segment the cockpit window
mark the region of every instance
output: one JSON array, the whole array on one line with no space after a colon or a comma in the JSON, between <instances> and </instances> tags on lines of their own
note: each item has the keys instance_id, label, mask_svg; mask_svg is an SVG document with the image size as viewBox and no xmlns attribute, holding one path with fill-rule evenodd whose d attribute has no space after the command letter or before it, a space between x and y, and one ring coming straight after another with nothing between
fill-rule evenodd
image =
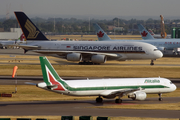
<instances>
[{"instance_id":1,"label":"cockpit window","mask_svg":"<svg viewBox=\"0 0 180 120\"><path fill-rule=\"evenodd\" d=\"M173 84L171 81L170 84Z\"/></svg>"},{"instance_id":2,"label":"cockpit window","mask_svg":"<svg viewBox=\"0 0 180 120\"><path fill-rule=\"evenodd\" d=\"M154 49L154 51L158 51L158 49Z\"/></svg>"}]
</instances>

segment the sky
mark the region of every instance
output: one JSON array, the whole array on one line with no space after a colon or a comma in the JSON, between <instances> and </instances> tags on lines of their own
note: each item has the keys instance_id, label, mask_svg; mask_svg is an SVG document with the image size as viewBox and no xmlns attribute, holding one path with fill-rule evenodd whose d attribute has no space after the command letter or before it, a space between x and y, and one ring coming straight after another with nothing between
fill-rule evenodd
<instances>
[{"instance_id":1,"label":"sky","mask_svg":"<svg viewBox=\"0 0 180 120\"><path fill-rule=\"evenodd\" d=\"M121 18L126 17L132 18L136 17L136 19L143 17L156 17L153 19L160 19L160 14L161 14L165 17L175 17L180 18L180 0L0 0L0 18L5 17L8 10L10 15L10 16L14 16L14 11L22 11L26 13L29 17L52 17L59 18L70 17L78 18L83 17L88 19L91 18L100 18L105 19L117 17Z\"/></svg>"}]
</instances>

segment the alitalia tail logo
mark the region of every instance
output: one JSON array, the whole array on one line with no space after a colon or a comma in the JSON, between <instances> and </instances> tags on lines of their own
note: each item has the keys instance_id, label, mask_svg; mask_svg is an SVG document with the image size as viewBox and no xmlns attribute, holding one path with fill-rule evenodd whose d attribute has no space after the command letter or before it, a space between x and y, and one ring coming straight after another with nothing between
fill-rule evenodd
<instances>
[{"instance_id":1,"label":"alitalia tail logo","mask_svg":"<svg viewBox=\"0 0 180 120\"><path fill-rule=\"evenodd\" d=\"M55 88L52 89L55 90L65 91L65 90L62 84L58 81L56 79L48 68L49 67L45 66L47 74L46 72L48 80L48 82L53 86L58 86Z\"/></svg>"},{"instance_id":2,"label":"alitalia tail logo","mask_svg":"<svg viewBox=\"0 0 180 120\"><path fill-rule=\"evenodd\" d=\"M27 37L29 39L33 39L37 37L39 33L39 31L36 31L36 28L28 19L25 24L25 28L29 31L29 33Z\"/></svg>"}]
</instances>

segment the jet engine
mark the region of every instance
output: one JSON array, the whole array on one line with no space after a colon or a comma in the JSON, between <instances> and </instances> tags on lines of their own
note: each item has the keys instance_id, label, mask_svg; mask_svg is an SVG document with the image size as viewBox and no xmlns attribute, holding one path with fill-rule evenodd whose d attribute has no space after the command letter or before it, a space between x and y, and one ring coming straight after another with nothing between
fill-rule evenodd
<instances>
[{"instance_id":1,"label":"jet engine","mask_svg":"<svg viewBox=\"0 0 180 120\"><path fill-rule=\"evenodd\" d=\"M94 55L91 57L91 61L94 63L105 63L107 59L108 58L104 55Z\"/></svg>"},{"instance_id":2,"label":"jet engine","mask_svg":"<svg viewBox=\"0 0 180 120\"><path fill-rule=\"evenodd\" d=\"M158 50L163 51L165 50L165 47L158 47L157 46Z\"/></svg>"},{"instance_id":3,"label":"jet engine","mask_svg":"<svg viewBox=\"0 0 180 120\"><path fill-rule=\"evenodd\" d=\"M82 55L79 53L69 53L71 54L67 54L67 60L70 61L81 61L82 59Z\"/></svg>"},{"instance_id":4,"label":"jet engine","mask_svg":"<svg viewBox=\"0 0 180 120\"><path fill-rule=\"evenodd\" d=\"M147 95L146 94L146 93L141 91L137 91L137 92L132 93L128 95L128 98L132 98L134 100L145 100Z\"/></svg>"}]
</instances>

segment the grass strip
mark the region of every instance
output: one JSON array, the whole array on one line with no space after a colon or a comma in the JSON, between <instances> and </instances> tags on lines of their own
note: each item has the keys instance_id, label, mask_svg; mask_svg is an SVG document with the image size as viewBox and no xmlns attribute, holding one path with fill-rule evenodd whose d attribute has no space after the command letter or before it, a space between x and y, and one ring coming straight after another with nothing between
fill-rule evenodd
<instances>
[{"instance_id":1,"label":"grass strip","mask_svg":"<svg viewBox=\"0 0 180 120\"><path fill-rule=\"evenodd\" d=\"M139 66L118 66L104 65L100 66L94 65L89 66L83 65L52 65L60 76L79 77L96 77L115 78L136 78L141 77L139 78L146 77L156 77L173 78L180 78L180 73L179 75L180 67L180 66L164 66ZM41 68L40 65L17 65L18 67L17 75L24 76L42 76ZM16 65L1 65L0 70L0 75L12 75L13 67ZM98 75L97 73L98 71Z\"/></svg>"}]
</instances>

